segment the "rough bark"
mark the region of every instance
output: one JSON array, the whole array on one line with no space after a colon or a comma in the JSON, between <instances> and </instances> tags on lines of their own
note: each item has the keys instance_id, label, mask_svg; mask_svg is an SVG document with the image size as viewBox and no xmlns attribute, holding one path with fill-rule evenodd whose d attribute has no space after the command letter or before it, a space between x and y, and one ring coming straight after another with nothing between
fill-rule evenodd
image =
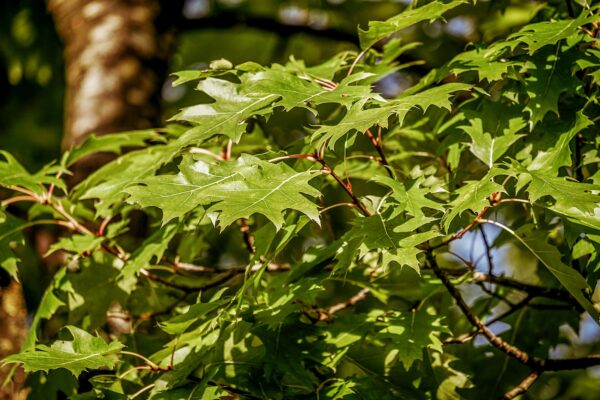
<instances>
[{"instance_id":1,"label":"rough bark","mask_svg":"<svg viewBox=\"0 0 600 400\"><path fill-rule=\"evenodd\" d=\"M173 25L179 17L183 0L46 0L65 49L66 79L65 122L63 148L68 148L82 141L92 133L100 135L129 130L157 126L161 124L161 89L166 76L168 59L174 43ZM26 310L21 287L18 283L4 280L4 287L0 287L0 359L19 350L26 333ZM7 387L0 388L0 400L25 398L23 387L24 373L18 370L13 380ZM74 182L82 179L109 159L95 156L82 161L76 168ZM9 369L0 369L0 383L4 381Z\"/></svg>"},{"instance_id":2,"label":"rough bark","mask_svg":"<svg viewBox=\"0 0 600 400\"><path fill-rule=\"evenodd\" d=\"M65 109L65 129L63 147L67 148L79 142L92 133L99 135L121 131L156 126L160 125L160 92L167 70L167 62L173 43L172 22L180 11L181 1L163 2L156 0L48 0L48 7L54 18L58 32L64 43L65 51L67 91Z\"/></svg>"},{"instance_id":3,"label":"rough bark","mask_svg":"<svg viewBox=\"0 0 600 400\"><path fill-rule=\"evenodd\" d=\"M0 359L14 353L18 352L24 340L26 333L26 310L21 285L15 281L11 281L3 276L0 280L4 281L0 289ZM14 373L13 378L8 384L0 389L0 400L18 400L26 398L27 390L23 388L25 375L20 367ZM12 370L13 365L8 365L0 369L0 384L4 382L7 376Z\"/></svg>"}]
</instances>

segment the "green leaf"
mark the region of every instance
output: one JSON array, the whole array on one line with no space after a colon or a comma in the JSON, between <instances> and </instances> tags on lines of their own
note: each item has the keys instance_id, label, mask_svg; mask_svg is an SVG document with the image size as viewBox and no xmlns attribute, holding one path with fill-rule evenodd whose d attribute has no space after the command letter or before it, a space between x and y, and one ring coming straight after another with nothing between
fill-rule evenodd
<instances>
[{"instance_id":1,"label":"green leaf","mask_svg":"<svg viewBox=\"0 0 600 400\"><path fill-rule=\"evenodd\" d=\"M511 59L505 59L501 58L507 46L501 42L486 48L477 48L473 50L461 53L456 56L445 66L437 73L438 79L442 79L451 73L459 75L466 72L473 72L477 73L479 81L487 80L489 82L497 81L503 78L507 73L511 67L522 65L524 63Z\"/></svg>"},{"instance_id":2,"label":"green leaf","mask_svg":"<svg viewBox=\"0 0 600 400\"><path fill-rule=\"evenodd\" d=\"M287 208L300 211L318 224L319 216L317 205L307 199L304 195L316 197L321 193L307 183L317 175L310 171L297 172L283 163L273 164L248 155L243 155L237 160L210 165L203 161L190 160L181 164L179 175L164 175L145 179L138 185L127 188L126 192L130 194L128 201L136 203L144 207L152 206L160 208L163 212L163 223L182 216L197 207L212 205L206 210L210 213L217 213L220 226L224 228L240 218L247 218L256 213L264 215L279 229L284 223L283 213Z\"/></svg>"},{"instance_id":3,"label":"green leaf","mask_svg":"<svg viewBox=\"0 0 600 400\"><path fill-rule=\"evenodd\" d=\"M405 210L415 217L424 217L422 209L427 208L440 211L444 210L443 205L430 199L426 195L431 193L431 189L426 187L421 187L425 179L420 177L414 181L407 190L405 184L401 183L396 180L386 176L378 175L370 179L373 181L389 187L393 191L390 197L398 202L399 211Z\"/></svg>"},{"instance_id":4,"label":"green leaf","mask_svg":"<svg viewBox=\"0 0 600 400\"><path fill-rule=\"evenodd\" d=\"M600 325L600 316L589 299L592 292L586 281L577 270L566 265L561 260L561 255L558 249L547 242L547 233L542 232L534 229L533 225L529 224L514 231L503 225L498 225L513 236L530 251L557 279L562 285L573 297L590 315Z\"/></svg>"},{"instance_id":5,"label":"green leaf","mask_svg":"<svg viewBox=\"0 0 600 400\"><path fill-rule=\"evenodd\" d=\"M562 132L558 138L552 137L552 147L543 151L540 151L528 167L529 171L538 171L544 174L556 175L561 167L572 165L570 146L570 141L580 132L594 123L590 120L580 111L576 115L574 120L566 123L551 124L546 128L556 132Z\"/></svg>"},{"instance_id":6,"label":"green leaf","mask_svg":"<svg viewBox=\"0 0 600 400\"><path fill-rule=\"evenodd\" d=\"M68 323L89 330L101 328L107 321L107 315L112 305L119 304L126 304L128 293L120 287L117 278L120 266L113 256L105 253L98 252L89 257L72 261L72 263L78 262L78 268L76 272L66 272L61 289L68 294L67 300L68 314ZM90 298L90 293L94 293L93 298Z\"/></svg>"},{"instance_id":7,"label":"green leaf","mask_svg":"<svg viewBox=\"0 0 600 400\"><path fill-rule=\"evenodd\" d=\"M123 190L133 182L151 175L172 157L174 147L170 145L158 145L141 150L128 153L105 165L90 175L75 188L71 196L74 200L87 199L99 199L95 204L97 216L107 217L113 215L112 207L117 204L121 204L125 196Z\"/></svg>"},{"instance_id":8,"label":"green leaf","mask_svg":"<svg viewBox=\"0 0 600 400\"><path fill-rule=\"evenodd\" d=\"M584 11L577 19L569 19L549 21L545 21L527 25L517 32L509 36L507 40L517 40L525 44L530 55L533 54L545 46L554 45L560 41L576 35L584 36L580 28L584 25L594 21L594 17L587 16L588 11Z\"/></svg>"},{"instance_id":9,"label":"green leaf","mask_svg":"<svg viewBox=\"0 0 600 400\"><path fill-rule=\"evenodd\" d=\"M178 78L171 84L175 87L187 83L191 81L199 80L222 75L223 75L231 71L220 69L212 69L199 70L185 70L171 73Z\"/></svg>"},{"instance_id":10,"label":"green leaf","mask_svg":"<svg viewBox=\"0 0 600 400\"><path fill-rule=\"evenodd\" d=\"M504 155L511 145L521 138L524 134L516 134L528 125L520 113L505 107L500 104L484 101L482 112L476 111L465 111L465 118L470 124L458 127L469 135L472 141L469 146L472 153L490 168L493 166L494 162Z\"/></svg>"},{"instance_id":11,"label":"green leaf","mask_svg":"<svg viewBox=\"0 0 600 400\"><path fill-rule=\"evenodd\" d=\"M25 221L22 221L15 217L0 210L0 266L8 272L12 278L18 281L18 271L17 264L19 260L17 256L13 253L13 249L19 244L25 243L22 231L27 225Z\"/></svg>"},{"instance_id":12,"label":"green leaf","mask_svg":"<svg viewBox=\"0 0 600 400\"><path fill-rule=\"evenodd\" d=\"M38 329L43 319L50 319L62 306L66 305L63 301L56 296L55 291L65 276L67 269L63 268L58 271L52 278L51 284L47 287L37 308L27 334L27 336L23 345L23 349L28 349L33 348L37 340Z\"/></svg>"},{"instance_id":13,"label":"green leaf","mask_svg":"<svg viewBox=\"0 0 600 400\"><path fill-rule=\"evenodd\" d=\"M429 348L439 352L443 352L443 345L438 336L443 332L447 332L447 329L441 323L442 318L423 310L413 312L399 313L387 319L387 326L380 330L375 336L375 338L384 342L387 353L385 360L385 367L388 371L396 362L400 361L408 371L414 362L423 358L423 348Z\"/></svg>"},{"instance_id":14,"label":"green leaf","mask_svg":"<svg viewBox=\"0 0 600 400\"><path fill-rule=\"evenodd\" d=\"M169 223L157 230L142 243L126 262L119 276L120 281L128 282L138 274L140 270L147 267L153 259L160 261L171 240L177 232L178 228L178 223Z\"/></svg>"},{"instance_id":15,"label":"green leaf","mask_svg":"<svg viewBox=\"0 0 600 400\"><path fill-rule=\"evenodd\" d=\"M316 83L300 77L281 69L272 69L245 76L244 83L247 91L255 93L261 93L265 95L274 94L279 96L279 100L275 102L272 106L282 106L286 111L298 107L306 108L312 111L315 111L311 104L317 105L329 103L340 104L347 108L356 101L378 96L372 92L370 85L350 85L369 76L368 74L356 74L345 78L333 89L326 88Z\"/></svg>"},{"instance_id":16,"label":"green leaf","mask_svg":"<svg viewBox=\"0 0 600 400\"><path fill-rule=\"evenodd\" d=\"M289 315L302 309L306 305L314 304L318 294L322 293L325 289L319 279L311 278L305 278L305 279L282 286L276 280L275 284L268 288L265 296L266 300L263 306L254 311L254 315L259 322L266 325L269 329L274 330L278 329L284 322Z\"/></svg>"},{"instance_id":17,"label":"green leaf","mask_svg":"<svg viewBox=\"0 0 600 400\"><path fill-rule=\"evenodd\" d=\"M410 111L418 108L425 112L429 107L433 106L450 110L451 106L450 96L457 91L468 90L473 86L467 84L459 83L448 83L415 94L407 95L396 100L387 102L372 102L360 101L353 104L341 120L333 125L323 125L311 136L311 141L316 142L316 147L320 147L323 143L328 142L328 148L334 149L336 142L349 132L363 132L375 125L387 128L389 117L396 116L401 124L405 117ZM378 107L366 108L365 104L372 106L377 105Z\"/></svg>"},{"instance_id":18,"label":"green leaf","mask_svg":"<svg viewBox=\"0 0 600 400\"><path fill-rule=\"evenodd\" d=\"M42 195L45 190L43 184L54 184L61 188L66 188L63 182L46 174L53 173L57 171L47 167L35 174L30 173L8 152L0 150L0 154L6 161L0 161L0 185L9 188L16 186L27 189L37 195Z\"/></svg>"},{"instance_id":19,"label":"green leaf","mask_svg":"<svg viewBox=\"0 0 600 400\"><path fill-rule=\"evenodd\" d=\"M100 246L105 239L104 237L100 237L89 235L73 234L75 235L60 238L57 242L52 244L45 256L47 256L59 250L64 250L78 254L89 253L93 251Z\"/></svg>"},{"instance_id":20,"label":"green leaf","mask_svg":"<svg viewBox=\"0 0 600 400\"><path fill-rule=\"evenodd\" d=\"M224 80L213 78L208 78L198 83L198 89L204 92L216 101L212 103L195 105L184 109L170 120L185 121L190 123L194 126L184 133L176 142L176 147L182 147L193 144L198 145L218 134L225 135L237 143L246 129L246 120L253 115L263 115L271 112L271 108L266 106L270 105L280 96L270 93L242 93L238 92L239 85Z\"/></svg>"},{"instance_id":21,"label":"green leaf","mask_svg":"<svg viewBox=\"0 0 600 400\"><path fill-rule=\"evenodd\" d=\"M499 175L506 174L506 172L495 167L490 169L486 175L480 181L470 181L455 191L457 195L449 204L449 211L444 218L444 229L448 232L454 219L459 216L465 211L469 210L478 213L484 208L489 206L489 196L497 192L504 192L504 188L492 179Z\"/></svg>"},{"instance_id":22,"label":"green leaf","mask_svg":"<svg viewBox=\"0 0 600 400\"><path fill-rule=\"evenodd\" d=\"M370 21L366 30L358 29L360 44L361 48L365 49L371 47L380 40L396 32L409 27L423 21L432 21L439 18L448 11L460 5L465 3L465 1L454 1L445 3L440 1L435 1L418 8L405 11L385 21Z\"/></svg>"},{"instance_id":23,"label":"green leaf","mask_svg":"<svg viewBox=\"0 0 600 400\"><path fill-rule=\"evenodd\" d=\"M97 369L103 367L113 368L116 360L113 356L121 350L124 345L119 342L106 343L101 337L92 335L74 326L66 326L74 340L70 341L56 341L51 346L39 345L32 349L28 349L20 353L5 358L2 363L18 363L22 364L26 372L45 371L62 368L67 369L76 376L89 369Z\"/></svg>"},{"instance_id":24,"label":"green leaf","mask_svg":"<svg viewBox=\"0 0 600 400\"><path fill-rule=\"evenodd\" d=\"M554 199L556 203L556 207L566 209L575 208L585 213L593 213L600 203L600 196L591 192L600 190L600 185L591 184L568 180L566 177L557 177L537 171L521 171L518 182L517 191L526 185L529 198L532 203L546 197L550 197Z\"/></svg>"},{"instance_id":25,"label":"green leaf","mask_svg":"<svg viewBox=\"0 0 600 400\"><path fill-rule=\"evenodd\" d=\"M569 72L571 69L578 50L573 49L559 53L560 45L558 50L550 47L536 54L526 65L527 76L524 80L525 86L529 99L524 110L530 114L530 126L534 127L537 123L543 119L546 114L551 112L559 116L558 106L560 97L566 92L568 94L574 94L581 82Z\"/></svg>"},{"instance_id":26,"label":"green leaf","mask_svg":"<svg viewBox=\"0 0 600 400\"><path fill-rule=\"evenodd\" d=\"M209 303L200 303L192 305L184 314L171 318L164 322L159 323L159 326L167 333L173 335L178 335L184 333L193 324L203 319L203 317L225 304L231 301L230 299L222 299L208 302Z\"/></svg>"},{"instance_id":27,"label":"green leaf","mask_svg":"<svg viewBox=\"0 0 600 400\"><path fill-rule=\"evenodd\" d=\"M377 250L382 252L382 266L386 267L393 262L398 264L402 267L407 266L419 273L419 263L417 257L422 251L414 247L420 244L440 235L438 231L426 229L422 232L416 231L434 220L424 216L407 219L401 216L395 217L389 211L384 214L378 214L353 221L353 227L342 238L343 243L337 253L336 257L339 261L335 269L343 269L350 263L355 256L363 257L367 252Z\"/></svg>"},{"instance_id":28,"label":"green leaf","mask_svg":"<svg viewBox=\"0 0 600 400\"><path fill-rule=\"evenodd\" d=\"M88 155L99 152L108 152L120 154L123 148L128 147L135 147L146 146L148 140L163 142L164 138L153 129L115 133L98 137L92 134L81 144L67 153L66 156L65 165L69 166Z\"/></svg>"}]
</instances>

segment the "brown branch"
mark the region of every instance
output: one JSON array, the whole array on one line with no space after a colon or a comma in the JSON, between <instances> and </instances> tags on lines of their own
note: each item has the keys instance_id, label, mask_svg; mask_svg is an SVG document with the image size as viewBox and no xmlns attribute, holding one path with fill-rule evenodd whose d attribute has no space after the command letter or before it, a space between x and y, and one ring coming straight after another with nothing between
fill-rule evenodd
<instances>
[{"instance_id":1,"label":"brown branch","mask_svg":"<svg viewBox=\"0 0 600 400\"><path fill-rule=\"evenodd\" d=\"M169 287L183 291L187 293L196 292L212 288L219 285L223 283L232 277L237 271L229 271L225 272L215 279L207 284L195 287L196 286L189 286L176 283L168 280L162 277L151 272L144 268L140 269L140 274L150 280L155 281Z\"/></svg>"},{"instance_id":2,"label":"brown branch","mask_svg":"<svg viewBox=\"0 0 600 400\"><path fill-rule=\"evenodd\" d=\"M256 249L254 246L254 239L252 235L250 233L250 229L247 223L246 219L242 218L240 221L241 225L240 226L240 230L243 236L243 240L245 245L247 249L250 254L254 254L256 253Z\"/></svg>"},{"instance_id":3,"label":"brown branch","mask_svg":"<svg viewBox=\"0 0 600 400\"><path fill-rule=\"evenodd\" d=\"M541 371L534 370L517 386L506 393L504 395L502 398L504 400L509 400L513 399L522 394L526 392L531 386L541 375Z\"/></svg>"},{"instance_id":4,"label":"brown branch","mask_svg":"<svg viewBox=\"0 0 600 400\"><path fill-rule=\"evenodd\" d=\"M333 170L322 157L321 155L315 152L312 156L314 159L322 165L324 171L332 176L345 191L352 200L352 201L361 212L364 216L371 216L372 214L353 192L352 188L350 184L346 184Z\"/></svg>"},{"instance_id":5,"label":"brown branch","mask_svg":"<svg viewBox=\"0 0 600 400\"><path fill-rule=\"evenodd\" d=\"M367 296L370 292L370 288L363 288L356 294L350 298L345 301L335 304L331 306L327 309L327 314L331 315L348 308L355 305L357 303L365 300Z\"/></svg>"},{"instance_id":6,"label":"brown branch","mask_svg":"<svg viewBox=\"0 0 600 400\"><path fill-rule=\"evenodd\" d=\"M485 252L486 258L488 262L488 274L491 275L493 274L493 258L491 252L491 247L484 229L481 225L478 226L480 233L481 233L485 248Z\"/></svg>"},{"instance_id":7,"label":"brown branch","mask_svg":"<svg viewBox=\"0 0 600 400\"><path fill-rule=\"evenodd\" d=\"M600 365L600 354L595 354L588 356L579 358L567 359L546 359L540 360L540 364L543 371L559 371L566 370L583 369Z\"/></svg>"},{"instance_id":8,"label":"brown branch","mask_svg":"<svg viewBox=\"0 0 600 400\"><path fill-rule=\"evenodd\" d=\"M544 287L525 283L509 278L502 276L497 276L477 272L473 274L472 280L475 282L487 282L511 288L528 293L530 296L541 297L567 302L575 305L579 304L571 297L569 293L561 289Z\"/></svg>"},{"instance_id":9,"label":"brown branch","mask_svg":"<svg viewBox=\"0 0 600 400\"><path fill-rule=\"evenodd\" d=\"M304 34L319 38L353 43L358 46L358 37L354 32L346 31L331 27L320 29L316 29L308 24L304 25L289 25L272 18L263 17L244 14L233 12L220 12L207 17L195 19L190 19L182 18L176 25L178 30L215 29L231 29L238 26L248 28L252 28L275 33L282 38L288 38L294 35Z\"/></svg>"},{"instance_id":10,"label":"brown branch","mask_svg":"<svg viewBox=\"0 0 600 400\"><path fill-rule=\"evenodd\" d=\"M516 304L512 304L508 310L501 314L493 318L485 323L488 327L497 322L511 315L528 304L531 300L531 297L528 296L520 302ZM481 333L479 329L472 330L472 332L463 334L457 337L447 339L443 341L443 344L462 344L474 338L477 334Z\"/></svg>"},{"instance_id":11,"label":"brown branch","mask_svg":"<svg viewBox=\"0 0 600 400\"><path fill-rule=\"evenodd\" d=\"M494 346L503 352L514 358L525 365L537 366L537 364L530 355L517 347L505 341L501 338L495 335L473 312L467 304L458 289L453 285L448 276L437 264L430 250L426 254L428 261L436 276L440 279L447 290L454 299L457 305L472 325L478 329L488 340Z\"/></svg>"},{"instance_id":12,"label":"brown branch","mask_svg":"<svg viewBox=\"0 0 600 400\"><path fill-rule=\"evenodd\" d=\"M532 368L532 373L516 387L504 395L503 399L512 399L528 390L531 385L537 380L540 374L546 371L557 371L577 369L583 369L594 366L600 365L600 354L591 355L583 358L565 359L548 359L533 357L516 346L507 342L493 333L473 312L466 303L459 290L453 285L448 276L438 265L431 251L427 251L426 256L431 268L453 298L458 306L469 321L479 332L485 336L492 345L509 356L522 363Z\"/></svg>"},{"instance_id":13,"label":"brown branch","mask_svg":"<svg viewBox=\"0 0 600 400\"><path fill-rule=\"evenodd\" d=\"M1 207L5 207L12 204L19 202L27 201L32 202L37 202L39 198L28 195L18 195L20 196L15 196L7 199L1 202L0 205Z\"/></svg>"},{"instance_id":14,"label":"brown branch","mask_svg":"<svg viewBox=\"0 0 600 400\"><path fill-rule=\"evenodd\" d=\"M388 162L382 147L381 131L381 127L378 127L378 133L376 138L368 128L365 133L373 145L379 155L381 163L385 168L389 176L394 180L394 175L391 168L390 164Z\"/></svg>"}]
</instances>

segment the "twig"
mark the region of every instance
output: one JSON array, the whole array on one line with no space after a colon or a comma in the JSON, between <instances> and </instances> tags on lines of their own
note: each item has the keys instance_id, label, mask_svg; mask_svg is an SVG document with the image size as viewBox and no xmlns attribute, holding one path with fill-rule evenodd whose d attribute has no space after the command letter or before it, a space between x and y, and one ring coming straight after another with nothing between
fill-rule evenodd
<instances>
[{"instance_id":1,"label":"twig","mask_svg":"<svg viewBox=\"0 0 600 400\"><path fill-rule=\"evenodd\" d=\"M491 252L491 247L484 229L480 224L478 227L482 237L482 239L484 243L485 248L485 252L488 263L488 274L491 275L493 274L493 258Z\"/></svg>"},{"instance_id":2,"label":"twig","mask_svg":"<svg viewBox=\"0 0 600 400\"><path fill-rule=\"evenodd\" d=\"M460 292L452 283L445 272L438 266L432 253L429 250L426 254L428 261L435 274L440 279L463 313L472 325L478 329L488 340L495 347L524 364L532 366L536 366L529 354L523 351L517 347L505 341L501 338L495 335L473 312L463 298Z\"/></svg>"},{"instance_id":3,"label":"twig","mask_svg":"<svg viewBox=\"0 0 600 400\"><path fill-rule=\"evenodd\" d=\"M504 395L502 398L504 400L510 400L526 392L531 386L541 375L541 371L534 370L521 382L517 386L506 393Z\"/></svg>"},{"instance_id":4,"label":"twig","mask_svg":"<svg viewBox=\"0 0 600 400\"><path fill-rule=\"evenodd\" d=\"M582 369L594 366L600 365L600 354L596 354L581 358L567 359L548 359L533 357L516 346L507 342L493 333L473 312L464 300L460 292L452 283L445 272L437 264L431 251L427 251L426 256L430 266L446 288L470 323L484 335L492 345L521 363L529 366L535 371L541 372L546 371L556 371L576 369Z\"/></svg>"},{"instance_id":5,"label":"twig","mask_svg":"<svg viewBox=\"0 0 600 400\"><path fill-rule=\"evenodd\" d=\"M350 76L352 74L353 70L357 64L364 56L369 49L370 48L366 48L358 54L356 58L355 58L348 71L346 76Z\"/></svg>"},{"instance_id":6,"label":"twig","mask_svg":"<svg viewBox=\"0 0 600 400\"><path fill-rule=\"evenodd\" d=\"M200 291L208 289L217 286L231 278L237 271L229 271L225 272L220 276L214 280L204 285L196 287L192 286L183 285L170 281L159 276L151 272L144 268L140 269L140 274L147 278L147 279L155 281L172 288L180 290L187 293Z\"/></svg>"},{"instance_id":7,"label":"twig","mask_svg":"<svg viewBox=\"0 0 600 400\"><path fill-rule=\"evenodd\" d=\"M480 220L484 217L487 212L492 206L485 206L468 225L458 232L453 235L449 238L434 246L431 246L430 249L433 250L447 245L455 240L460 239L469 231L476 225L478 224Z\"/></svg>"},{"instance_id":8,"label":"twig","mask_svg":"<svg viewBox=\"0 0 600 400\"><path fill-rule=\"evenodd\" d=\"M476 272L471 279L476 282L487 282L516 289L527 293L532 296L543 297L555 300L563 301L574 304L576 303L572 298L569 293L561 289L544 287L525 283L509 278L502 276L497 276Z\"/></svg>"},{"instance_id":9,"label":"twig","mask_svg":"<svg viewBox=\"0 0 600 400\"><path fill-rule=\"evenodd\" d=\"M16 196L9 198L5 200L0 203L0 206L5 207L11 204L13 204L19 202L26 201L37 202L38 198L28 195L19 195L21 196Z\"/></svg>"},{"instance_id":10,"label":"twig","mask_svg":"<svg viewBox=\"0 0 600 400\"><path fill-rule=\"evenodd\" d=\"M206 149L200 148L192 148L188 151L193 154L201 154L209 156L215 159L220 161L224 161L223 157L210 151Z\"/></svg>"},{"instance_id":11,"label":"twig","mask_svg":"<svg viewBox=\"0 0 600 400\"><path fill-rule=\"evenodd\" d=\"M232 139L229 139L227 144L223 152L222 157L223 160L228 160L231 158L232 148L233 143Z\"/></svg>"},{"instance_id":12,"label":"twig","mask_svg":"<svg viewBox=\"0 0 600 400\"><path fill-rule=\"evenodd\" d=\"M278 157L268 160L270 162L277 162L282 160L291 159L306 159L315 162L318 160L311 155L307 154L291 154L293 155L289 155Z\"/></svg>"},{"instance_id":13,"label":"twig","mask_svg":"<svg viewBox=\"0 0 600 400\"><path fill-rule=\"evenodd\" d=\"M368 128L365 132L366 136L368 137L379 155L382 164L385 168L389 176L394 180L394 175L392 170L383 151L382 144L381 134L382 128L378 127L377 137L376 138Z\"/></svg>"},{"instance_id":14,"label":"twig","mask_svg":"<svg viewBox=\"0 0 600 400\"><path fill-rule=\"evenodd\" d=\"M525 306L531 301L531 297L528 296L520 302L511 306L508 310L490 320L485 323L488 327L497 322L511 315L520 309ZM443 344L461 344L473 339L476 335L480 333L480 329L476 329L471 332L463 334L457 337L447 339L443 341Z\"/></svg>"},{"instance_id":15,"label":"twig","mask_svg":"<svg viewBox=\"0 0 600 400\"><path fill-rule=\"evenodd\" d=\"M324 171L331 175L342 187L350 197L352 201L357 207L363 215L367 216L371 216L372 214L353 192L351 185L346 184L333 170L319 154L315 153L313 156L317 162L319 162L322 166Z\"/></svg>"},{"instance_id":16,"label":"twig","mask_svg":"<svg viewBox=\"0 0 600 400\"><path fill-rule=\"evenodd\" d=\"M326 207L321 210L320 211L321 214L326 212L334 208L340 207L342 206L355 207L357 206L353 203L349 202L342 202L344 203L339 203L331 205Z\"/></svg>"},{"instance_id":17,"label":"twig","mask_svg":"<svg viewBox=\"0 0 600 400\"><path fill-rule=\"evenodd\" d=\"M112 218L112 216L107 216L109 217L104 218L97 230L97 236L102 237L100 236L104 236L105 230Z\"/></svg>"},{"instance_id":18,"label":"twig","mask_svg":"<svg viewBox=\"0 0 600 400\"><path fill-rule=\"evenodd\" d=\"M208 267L179 261L179 257L177 257L172 261L166 260L171 263L176 273L179 269L180 270L199 273L214 273L216 269Z\"/></svg>"},{"instance_id":19,"label":"twig","mask_svg":"<svg viewBox=\"0 0 600 400\"><path fill-rule=\"evenodd\" d=\"M356 294L347 300L333 305L327 309L327 314L331 315L350 307L361 301L365 300L367 296L370 292L370 288L363 288Z\"/></svg>"},{"instance_id":20,"label":"twig","mask_svg":"<svg viewBox=\"0 0 600 400\"><path fill-rule=\"evenodd\" d=\"M254 254L256 253L256 249L254 246L254 239L252 235L250 233L250 229L247 223L246 219L242 218L241 220L240 218L240 230L243 236L244 243L249 253Z\"/></svg>"}]
</instances>

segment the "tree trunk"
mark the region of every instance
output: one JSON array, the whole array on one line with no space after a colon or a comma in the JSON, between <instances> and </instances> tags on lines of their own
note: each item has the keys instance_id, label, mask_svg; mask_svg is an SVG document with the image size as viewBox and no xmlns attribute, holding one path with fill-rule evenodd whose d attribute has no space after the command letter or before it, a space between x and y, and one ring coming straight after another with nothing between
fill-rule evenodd
<instances>
[{"instance_id":1,"label":"tree trunk","mask_svg":"<svg viewBox=\"0 0 600 400\"><path fill-rule=\"evenodd\" d=\"M57 30L64 44L67 88L66 93L63 148L67 149L81 142L91 134L103 135L116 132L157 126L161 125L161 89L166 76L168 59L174 43L173 25L179 20L183 0L47 0L48 8L53 16ZM0 359L19 350L26 333L26 310L21 287L17 282L6 281L4 287L0 287ZM23 384L24 374L20 369L8 387L0 388L0 400L24 398ZM92 156L79 163L75 169L75 183L107 161L107 157ZM0 370L0 385L11 368L6 367Z\"/></svg>"},{"instance_id":2,"label":"tree trunk","mask_svg":"<svg viewBox=\"0 0 600 400\"><path fill-rule=\"evenodd\" d=\"M174 36L171 27L181 9L181 1L137 0L48 0L48 7L54 17L57 29L65 45L67 91L65 109L65 128L63 147L68 148L80 142L92 133L99 135L121 131L157 126L161 123L160 102L161 89L167 70L167 60L172 48Z\"/></svg>"},{"instance_id":3,"label":"tree trunk","mask_svg":"<svg viewBox=\"0 0 600 400\"><path fill-rule=\"evenodd\" d=\"M7 274L2 274L0 289L0 359L19 351L26 334L26 310L21 285L15 281L11 281ZM0 400L20 400L26 398L27 390L23 390L23 386L25 375L22 368L18 368L14 373L12 380L8 385L0 388ZM5 381L7 374L11 373L13 365L6 365L0 371L0 385Z\"/></svg>"}]
</instances>

